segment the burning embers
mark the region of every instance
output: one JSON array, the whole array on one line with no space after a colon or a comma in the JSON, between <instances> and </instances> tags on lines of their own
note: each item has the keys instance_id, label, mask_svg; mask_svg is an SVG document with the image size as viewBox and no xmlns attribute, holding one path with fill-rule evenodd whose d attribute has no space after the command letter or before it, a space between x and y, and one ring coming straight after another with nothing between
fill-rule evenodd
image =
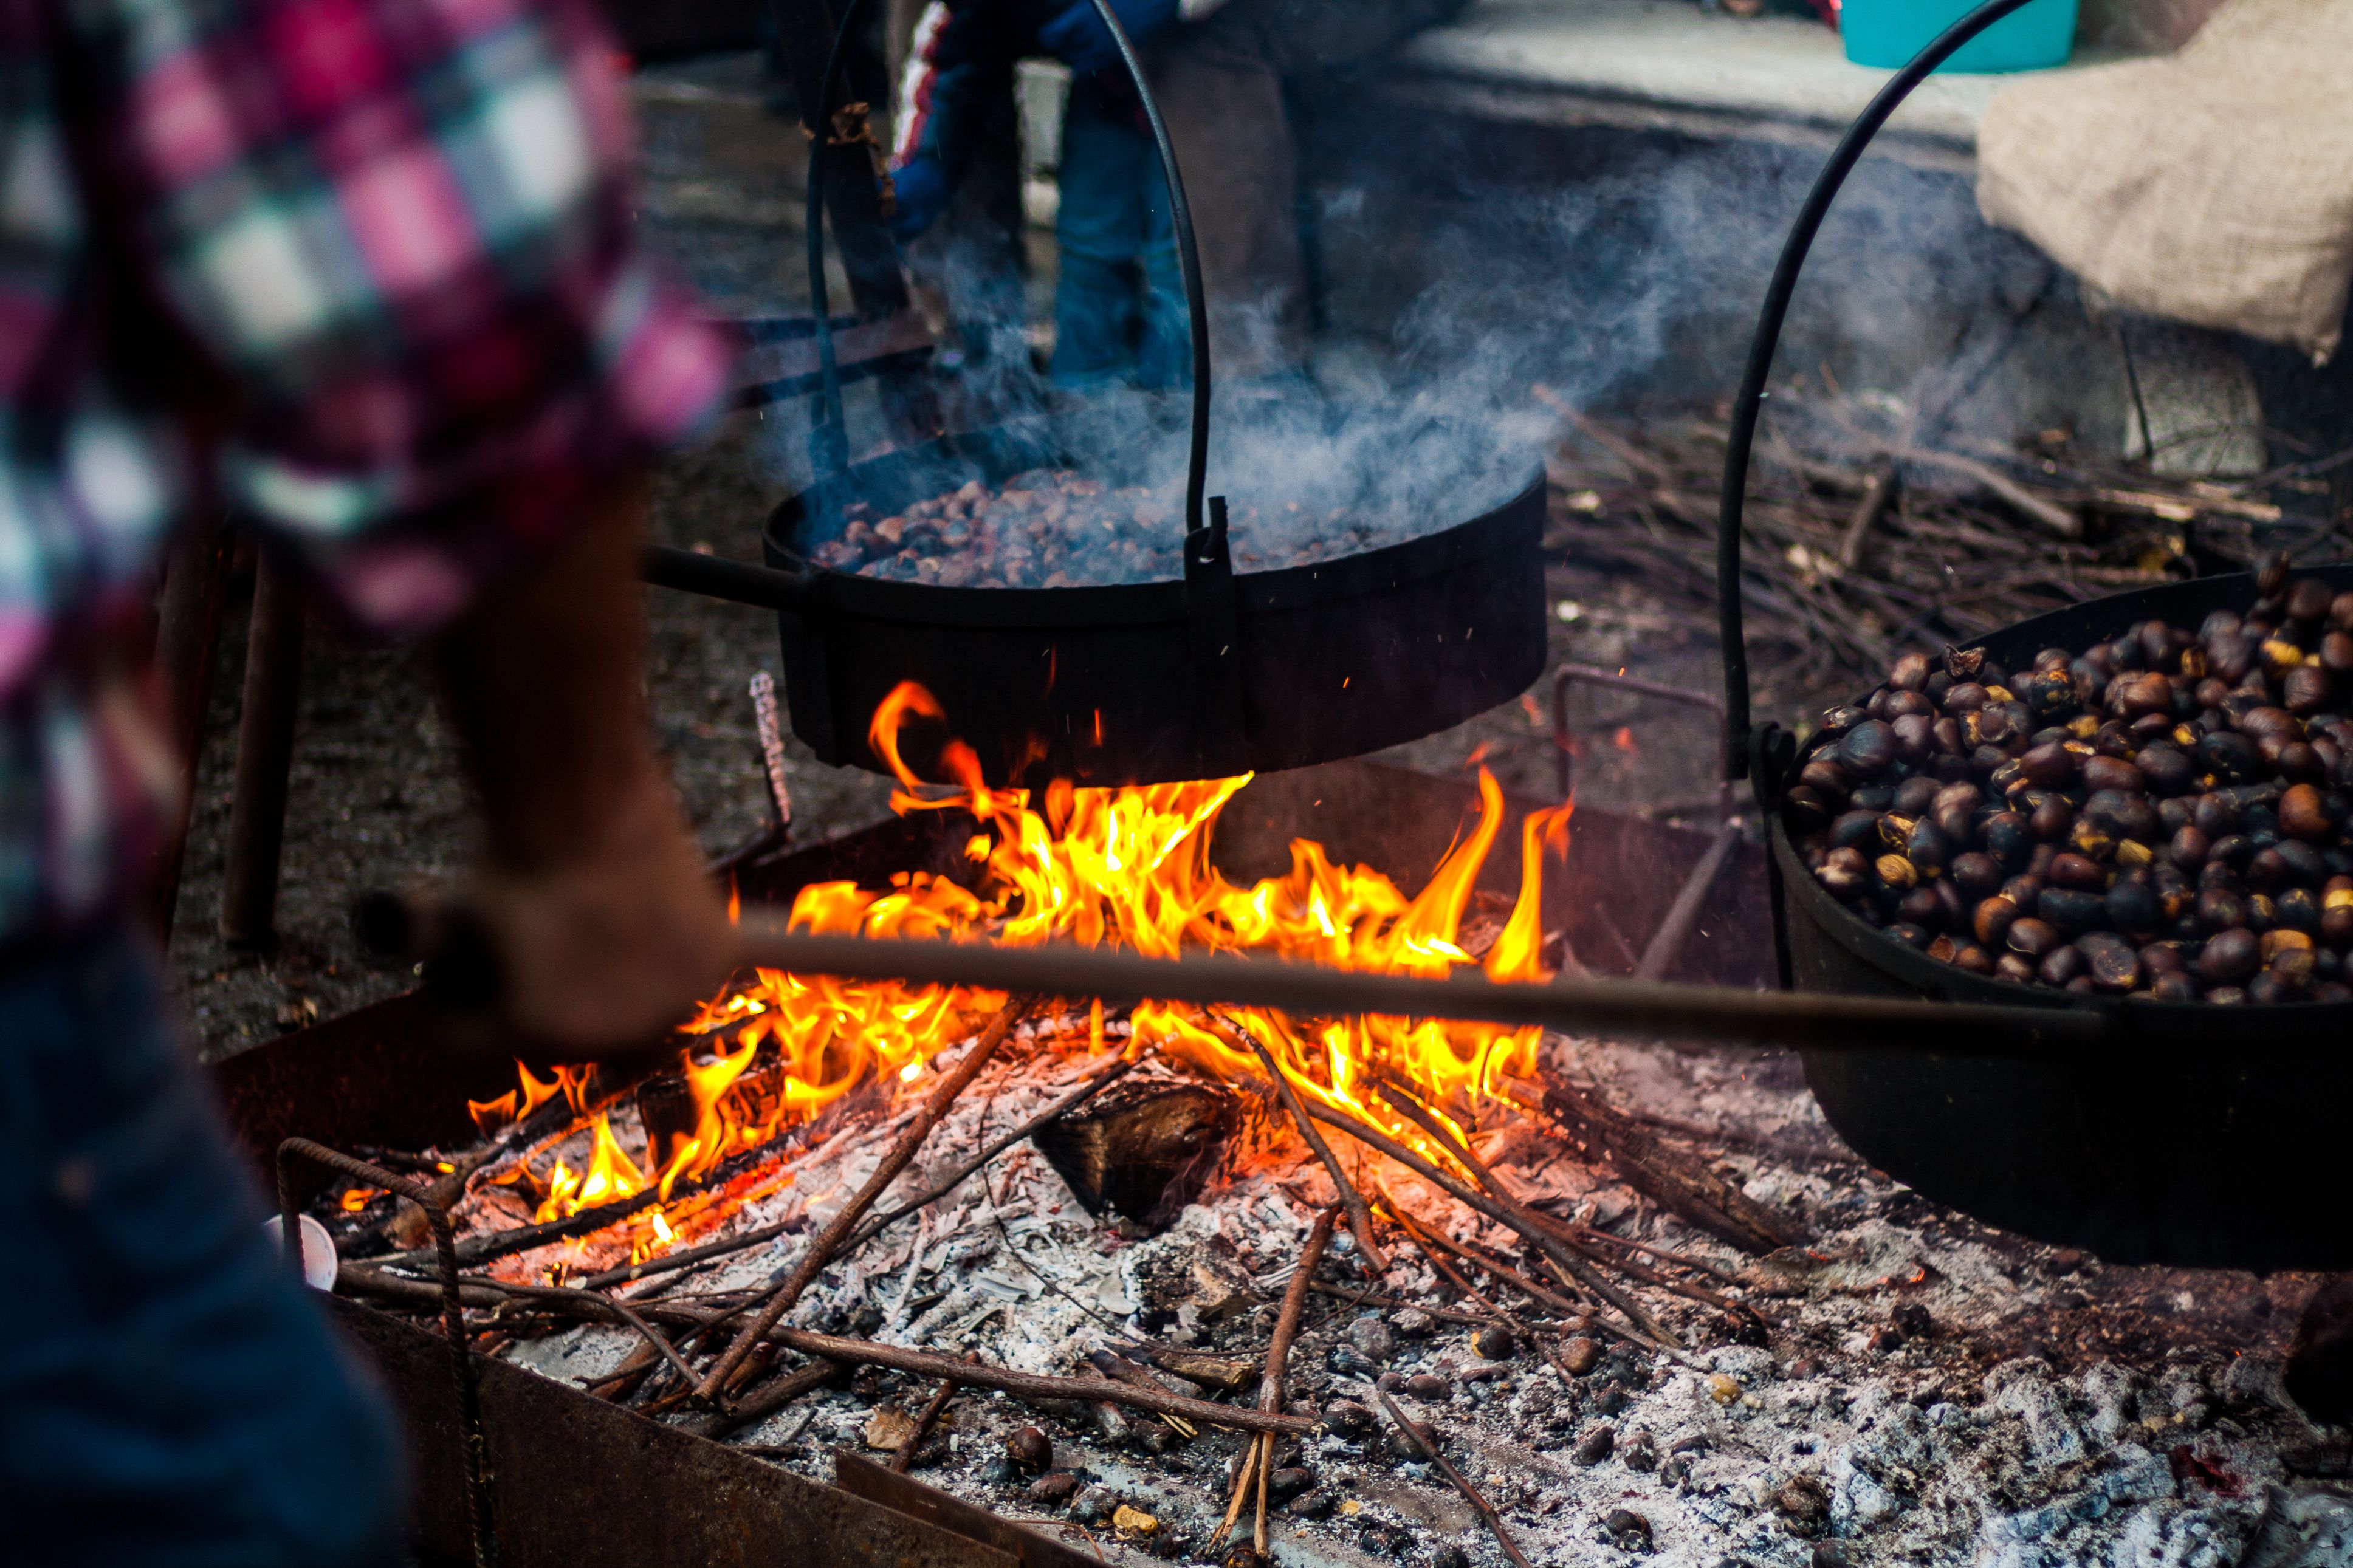
<instances>
[{"instance_id":1,"label":"burning embers","mask_svg":"<svg viewBox=\"0 0 2353 1568\"><path fill-rule=\"evenodd\" d=\"M1474 886L1506 816L1500 788L1482 771L1478 817L1415 897L1366 867L1336 867L1315 842L1293 841L1290 874L1240 887L1210 863L1216 817L1249 777L1121 789L1051 788L1034 805L1028 792L987 788L969 751L952 740L940 754L957 788L925 787L902 756L902 726L944 719L930 693L906 683L875 714L871 741L902 784L892 802L900 813L965 811L975 819L965 879L902 871L886 890L832 881L802 889L791 910L797 929L889 937L1118 947L1169 958L1187 947L1257 952L1351 970L1435 976L1474 963L1497 981L1543 980L1542 857L1566 847L1568 807L1530 814L1521 837L1522 889L1507 918L1472 936L1465 927ZM537 1131L484 1181L513 1196L513 1216L547 1226L625 1205L631 1258L655 1255L688 1228L705 1229L778 1176L762 1180L759 1153L863 1083L914 1083L931 1056L969 1034L1007 999L995 992L760 972L705 1005L682 1031L695 1038L677 1075L638 1087L632 1103L599 1090L592 1069L520 1070L518 1089L471 1109L485 1134ZM1366 1090L1368 1072L1397 1079L1436 1106L1531 1071L1537 1031L1432 1019L1368 1016L1308 1019L1248 1007L1213 1017L1198 1007L1144 1003L1130 1019L1133 1040L1216 1079L1257 1079L1263 1069L1250 1039L1263 1044L1303 1092L1430 1152L1424 1134ZM1094 1006L1091 1037L1102 1044L1102 1007ZM571 1117L549 1127L559 1102Z\"/></svg>"}]
</instances>

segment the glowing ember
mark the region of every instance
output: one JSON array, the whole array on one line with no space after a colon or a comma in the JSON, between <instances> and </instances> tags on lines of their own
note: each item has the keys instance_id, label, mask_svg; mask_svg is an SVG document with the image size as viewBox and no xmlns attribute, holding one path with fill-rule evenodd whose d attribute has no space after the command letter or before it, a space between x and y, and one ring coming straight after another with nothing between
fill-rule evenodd
<instances>
[{"instance_id":1,"label":"glowing ember","mask_svg":"<svg viewBox=\"0 0 2353 1568\"><path fill-rule=\"evenodd\" d=\"M1347 969L1435 976L1476 961L1497 981L1545 980L1540 898L1544 856L1566 849L1569 806L1531 814L1523 830L1521 896L1481 962L1460 944L1463 916L1506 815L1500 786L1482 769L1479 818L1411 899L1377 871L1335 866L1317 843L1293 841L1290 873L1241 888L1209 863L1215 818L1249 777L1114 789L1077 789L1057 781L1034 808L1028 792L987 788L970 750L952 740L941 753L956 786L925 786L902 760L898 737L909 719L944 719L930 693L908 682L877 710L869 738L899 781L894 810L968 812L979 827L965 844L970 886L923 872L900 872L884 890L839 881L804 888L790 910L795 929L888 937L1115 946L1171 958L1186 947L1257 952ZM682 1060L696 1126L664 1147L626 1151L590 1091L592 1069L558 1069L551 1081L522 1071L517 1090L470 1108L487 1134L562 1095L586 1124L588 1145L579 1171L559 1157L543 1178L523 1161L499 1178L531 1190L535 1219L554 1220L658 1188L665 1205L680 1180L708 1178L727 1157L760 1147L872 1077L913 1082L931 1055L964 1037L1005 999L996 992L758 972L704 1005L681 1032L698 1041ZM1227 1015L1269 1047L1303 1090L1387 1127L1396 1119L1358 1092L1368 1068L1405 1080L1435 1106L1531 1070L1538 1030L1387 1016L1309 1019L1243 1007ZM1133 1037L1220 1077L1256 1077L1256 1058L1205 1009L1147 1002L1133 1011ZM716 1219L708 1192L639 1221L633 1251L668 1246L689 1209ZM1102 1041L1101 1004L1089 1013L1089 1040Z\"/></svg>"}]
</instances>

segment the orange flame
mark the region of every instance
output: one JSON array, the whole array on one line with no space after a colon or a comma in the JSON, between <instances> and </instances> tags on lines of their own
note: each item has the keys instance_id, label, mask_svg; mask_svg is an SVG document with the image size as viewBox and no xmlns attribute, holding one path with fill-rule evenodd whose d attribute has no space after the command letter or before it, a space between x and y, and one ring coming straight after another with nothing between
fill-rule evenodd
<instances>
[{"instance_id":1,"label":"orange flame","mask_svg":"<svg viewBox=\"0 0 2353 1568\"><path fill-rule=\"evenodd\" d=\"M1522 826L1520 895L1481 959L1465 947L1463 927L1479 877L1508 816L1500 784L1482 768L1477 815L1413 898L1376 870L1335 865L1318 843L1294 840L1289 873L1241 887L1213 867L1209 849L1217 816L1250 777L1108 789L1052 784L1035 811L1028 791L987 787L972 751L951 739L939 754L952 786L927 785L904 760L899 731L910 719L944 721L939 704L923 687L904 682L877 709L869 740L899 784L892 804L901 812L965 809L976 819L965 882L921 871L899 872L883 889L835 881L805 887L789 911L793 929L885 937L1116 946L1171 959L1187 948L1256 952L1340 968L1437 976L1475 962L1498 981L1544 981L1541 896L1545 857L1566 850L1570 808L1534 812ZM636 1253L666 1246L688 1215L714 1220L728 1206L718 1188L671 1203L676 1184L711 1176L729 1156L756 1149L870 1079L902 1084L1004 1000L993 992L758 971L702 1006L681 1033L716 1047L681 1061L696 1126L633 1163L614 1135L607 1110L591 1105L587 1072L542 1082L522 1068L519 1090L474 1110L488 1127L520 1119L560 1091L583 1119L560 1143L588 1134L580 1171L560 1157L543 1182L525 1172L543 1220L658 1188L660 1205L633 1232ZM1429 1148L1422 1135L1360 1089L1373 1070L1410 1084L1434 1106L1490 1089L1498 1073L1528 1073L1539 1032L1483 1024L1372 1016L1305 1019L1271 1011L1145 1003L1133 1010L1131 1050L1157 1046L1219 1077L1256 1078L1262 1067L1229 1025L1250 1031L1301 1089ZM1091 1045L1103 1042L1101 1005L1087 1019ZM742 1202L739 1174L723 1190Z\"/></svg>"}]
</instances>

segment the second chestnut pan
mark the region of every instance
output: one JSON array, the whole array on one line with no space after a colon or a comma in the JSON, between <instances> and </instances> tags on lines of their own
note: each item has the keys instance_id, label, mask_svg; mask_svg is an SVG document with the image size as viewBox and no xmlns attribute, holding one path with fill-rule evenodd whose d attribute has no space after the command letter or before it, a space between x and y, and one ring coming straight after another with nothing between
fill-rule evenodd
<instances>
[{"instance_id":1,"label":"second chestnut pan","mask_svg":"<svg viewBox=\"0 0 2353 1568\"><path fill-rule=\"evenodd\" d=\"M2353 1268L2353 1206L2342 1202L2346 1107L2353 1104L2353 1003L2235 1005L2092 998L1976 975L1937 961L1876 929L1833 899L1807 869L1777 811L1770 835L1792 983L1799 989L2017 1006L2089 1006L2112 1011L2122 1045L2047 1061L1923 1052L1894 1040L1884 1051L1804 1052L1808 1080L1826 1116L1859 1153L1931 1197L1999 1226L2119 1261L2262 1268ZM2231 574L2115 595L2011 626L1978 645L2004 668L2023 668L2042 647L2084 649L2150 617L2194 626L2211 610L2244 606L2256 594L2249 574ZM2353 589L2353 565L2300 573Z\"/></svg>"},{"instance_id":2,"label":"second chestnut pan","mask_svg":"<svg viewBox=\"0 0 2353 1568\"><path fill-rule=\"evenodd\" d=\"M1810 241L1845 175L1901 100L1953 51L2025 0L1986 0L1892 79L1841 141L1793 226L1767 291L1731 424L1718 542L1719 609L1726 671L1727 752L1736 774L1753 771L1770 826L1773 914L1788 984L1801 989L2108 1013L2120 1044L2042 1060L2002 1051L1925 1050L1894 1037L1882 1049L1803 1052L1808 1080L1831 1125L1864 1157L1938 1202L2044 1241L2085 1247L2114 1262L2259 1268L2353 1268L2353 1205L2343 1202L2344 1107L2353 1102L2353 1003L2224 1006L2089 997L1975 976L1934 960L1861 920L1824 891L1796 853L1778 808L1781 785L1794 774L1794 749L1777 725L1751 727L1739 601L1741 524L1747 460L1780 327ZM2044 647L2080 652L2145 618L2196 626L2211 609L2242 607L2255 594L2243 574L2144 589L2039 616L1975 644L2008 668L2024 667ZM2353 566L2312 572L2339 589L2353 585Z\"/></svg>"}]
</instances>

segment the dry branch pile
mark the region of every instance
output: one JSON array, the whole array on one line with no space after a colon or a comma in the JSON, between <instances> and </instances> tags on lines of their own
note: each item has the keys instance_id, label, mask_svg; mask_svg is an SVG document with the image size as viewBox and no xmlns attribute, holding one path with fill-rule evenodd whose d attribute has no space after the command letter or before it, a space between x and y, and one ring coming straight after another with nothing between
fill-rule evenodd
<instances>
[{"instance_id":1,"label":"dry branch pile","mask_svg":"<svg viewBox=\"0 0 2353 1568\"><path fill-rule=\"evenodd\" d=\"M2243 566L2276 549L2306 565L2353 555L2353 522L2328 514L2328 479L2353 454L2293 464L2229 485L2169 478L2086 454L2063 432L2049 432L2026 449L1918 442L1915 420L1887 405L1776 393L1754 456L1746 516L1744 598L1753 668L1760 690L1796 694L1869 679L1904 651L1971 640L2009 624L2099 595ZM1726 438L1722 425L1695 417L1608 422L1568 410L1537 389L1567 426L1550 464L1553 544L1572 564L1632 576L1694 627L1714 625L1716 521Z\"/></svg>"}]
</instances>

